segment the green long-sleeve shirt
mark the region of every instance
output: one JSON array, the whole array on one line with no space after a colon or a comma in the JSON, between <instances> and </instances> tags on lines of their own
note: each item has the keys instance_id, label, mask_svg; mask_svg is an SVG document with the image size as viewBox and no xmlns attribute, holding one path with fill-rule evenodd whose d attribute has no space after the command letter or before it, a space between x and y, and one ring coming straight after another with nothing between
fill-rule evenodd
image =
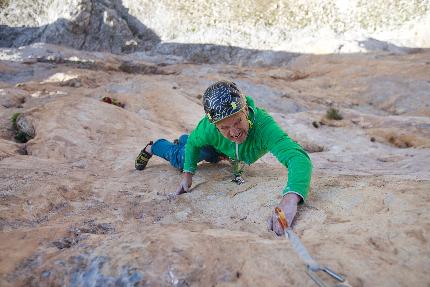
<instances>
[{"instance_id":1,"label":"green long-sleeve shirt","mask_svg":"<svg viewBox=\"0 0 430 287\"><path fill-rule=\"evenodd\" d=\"M238 145L238 154L239 160L244 162L249 165L256 161L269 151L288 169L288 181L286 186L283 191L283 195L289 192L293 192L298 194L302 197L302 201L306 199L309 190L312 168L311 160L301 146L288 137L288 136L265 110L256 107L252 98L247 96L246 99L249 110L249 117L252 123L245 141ZM190 135L186 144L185 153L184 172L189 172L193 173L196 171L200 149L205 146L211 146L219 152L227 156L232 159L236 159L236 144L223 136L218 130L215 125L210 122L207 117L204 117Z\"/></svg>"}]
</instances>

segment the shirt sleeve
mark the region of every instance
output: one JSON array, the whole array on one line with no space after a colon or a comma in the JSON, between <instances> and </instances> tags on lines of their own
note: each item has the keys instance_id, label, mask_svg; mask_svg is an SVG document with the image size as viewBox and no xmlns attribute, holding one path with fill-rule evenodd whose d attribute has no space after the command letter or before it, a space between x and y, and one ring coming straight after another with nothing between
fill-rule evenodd
<instances>
[{"instance_id":1,"label":"shirt sleeve","mask_svg":"<svg viewBox=\"0 0 430 287\"><path fill-rule=\"evenodd\" d=\"M306 199L309 191L312 169L312 164L308 155L299 144L292 140L279 126L269 114L263 121L262 133L261 135L262 143L278 160L282 164L288 169L288 181L282 193L284 195L291 192L300 195L302 199L301 204Z\"/></svg>"}]
</instances>

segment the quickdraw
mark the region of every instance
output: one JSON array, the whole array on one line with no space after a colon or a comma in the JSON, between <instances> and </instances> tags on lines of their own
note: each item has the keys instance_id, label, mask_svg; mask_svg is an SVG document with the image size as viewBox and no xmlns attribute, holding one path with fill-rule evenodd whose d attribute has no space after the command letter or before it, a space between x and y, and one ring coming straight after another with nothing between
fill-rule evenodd
<instances>
[{"instance_id":1,"label":"quickdraw","mask_svg":"<svg viewBox=\"0 0 430 287\"><path fill-rule=\"evenodd\" d=\"M285 235L290 241L294 250L295 250L301 259L305 262L306 266L306 272L311 279L320 287L329 287L316 273L321 271L324 272L342 284L335 285L335 287L350 287L345 278L332 270L328 267L319 265L310 255L307 250L301 242L299 238L293 231L289 225L284 213L279 207L276 207L275 210L279 222L283 229Z\"/></svg>"},{"instance_id":2,"label":"quickdraw","mask_svg":"<svg viewBox=\"0 0 430 287\"><path fill-rule=\"evenodd\" d=\"M242 177L243 169L243 165L242 167L239 158L238 145L236 142L236 159L232 161L232 167L233 177L232 182L233 182L239 185L240 185L246 182L245 181Z\"/></svg>"}]
</instances>

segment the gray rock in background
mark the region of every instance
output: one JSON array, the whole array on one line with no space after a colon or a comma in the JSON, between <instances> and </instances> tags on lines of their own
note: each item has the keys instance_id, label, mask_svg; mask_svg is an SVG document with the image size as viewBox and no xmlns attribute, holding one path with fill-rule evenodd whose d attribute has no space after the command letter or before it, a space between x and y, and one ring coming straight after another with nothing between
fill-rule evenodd
<instances>
[{"instance_id":1,"label":"gray rock in background","mask_svg":"<svg viewBox=\"0 0 430 287\"><path fill-rule=\"evenodd\" d=\"M132 16L128 14L128 10L123 6L119 0L105 1L82 0L78 1L67 1L64 5L62 13L59 13L58 17L53 23L45 24L40 27L19 27L1 26L0 35L0 46L7 47L18 47L30 44L34 42L44 42L72 47L76 49L80 49L92 51L106 51L114 53L132 52L138 48L141 50L147 50L160 41L158 37ZM30 17L29 21L34 25L37 21L44 22L44 17L37 19ZM51 1L53 6L60 5L55 1ZM4 23L5 10L2 14ZM6 10L17 10L10 7ZM44 7L49 10L49 7Z\"/></svg>"},{"instance_id":2,"label":"gray rock in background","mask_svg":"<svg viewBox=\"0 0 430 287\"><path fill-rule=\"evenodd\" d=\"M19 47L37 42L56 44L84 50L109 52L118 54L122 53L143 52L149 55L173 55L182 57L187 61L197 63L221 63L261 65L282 65L287 63L298 53L342 53L376 51L387 51L397 53L406 53L415 52L408 47L429 47L430 32L424 27L430 25L430 0L407 2L394 1L389 3L385 1L362 2L330 0L324 1L293 1L289 0L269 1L245 1L227 0L222 2L201 0L187 1L162 0L158 1L142 0L61 0L35 1L23 0L21 1L10 1L8 6L0 11L0 47Z\"/></svg>"}]
</instances>

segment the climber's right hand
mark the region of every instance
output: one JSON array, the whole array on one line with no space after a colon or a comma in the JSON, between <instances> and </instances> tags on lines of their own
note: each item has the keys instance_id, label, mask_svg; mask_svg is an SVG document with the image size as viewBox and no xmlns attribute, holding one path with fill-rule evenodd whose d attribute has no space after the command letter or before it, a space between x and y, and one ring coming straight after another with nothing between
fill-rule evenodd
<instances>
[{"instance_id":1,"label":"climber's right hand","mask_svg":"<svg viewBox=\"0 0 430 287\"><path fill-rule=\"evenodd\" d=\"M184 172L182 178L181 182L180 182L179 186L176 191L176 195L180 195L180 194L188 192L192 184L192 178L193 174L192 173Z\"/></svg>"}]
</instances>

